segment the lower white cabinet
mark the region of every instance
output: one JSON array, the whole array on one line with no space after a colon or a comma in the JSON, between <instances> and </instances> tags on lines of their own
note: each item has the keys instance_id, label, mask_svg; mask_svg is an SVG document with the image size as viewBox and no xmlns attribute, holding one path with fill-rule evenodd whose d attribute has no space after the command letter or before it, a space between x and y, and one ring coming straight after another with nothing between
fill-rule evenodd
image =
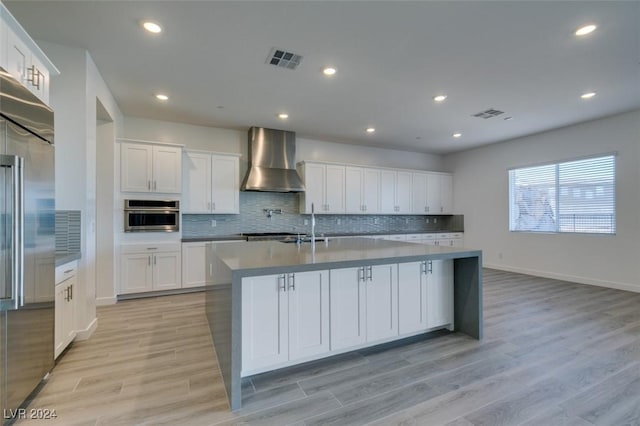
<instances>
[{"instance_id":1,"label":"lower white cabinet","mask_svg":"<svg viewBox=\"0 0 640 426\"><path fill-rule=\"evenodd\" d=\"M125 294L181 288L182 284L181 263L181 244L164 244L142 245L136 244L134 245L123 245L120 266L120 294Z\"/></svg>"},{"instance_id":2,"label":"lower white cabinet","mask_svg":"<svg viewBox=\"0 0 640 426\"><path fill-rule=\"evenodd\" d=\"M317 355L329 352L329 271L311 271L242 278L242 375L251 375L294 360L313 357Z\"/></svg>"},{"instance_id":3,"label":"lower white cabinet","mask_svg":"<svg viewBox=\"0 0 640 426\"><path fill-rule=\"evenodd\" d=\"M76 337L75 320L75 293L77 285L77 262L73 261L56 268L55 274L56 280L55 291L54 346L54 357L57 358L72 341Z\"/></svg>"},{"instance_id":4,"label":"lower white cabinet","mask_svg":"<svg viewBox=\"0 0 640 426\"><path fill-rule=\"evenodd\" d=\"M397 297L398 291L397 264L338 269L330 271L331 339L331 351L367 343L388 339L398 335L398 310Z\"/></svg>"},{"instance_id":5,"label":"lower white cabinet","mask_svg":"<svg viewBox=\"0 0 640 426\"><path fill-rule=\"evenodd\" d=\"M434 260L408 263L402 263L398 265L399 335L415 334L435 327L448 326L453 329L453 260Z\"/></svg>"}]
</instances>

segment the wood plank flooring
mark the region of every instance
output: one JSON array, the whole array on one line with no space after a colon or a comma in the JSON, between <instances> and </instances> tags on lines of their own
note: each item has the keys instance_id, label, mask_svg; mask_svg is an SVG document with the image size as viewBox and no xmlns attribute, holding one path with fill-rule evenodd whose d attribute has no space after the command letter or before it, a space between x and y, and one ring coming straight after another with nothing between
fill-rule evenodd
<instances>
[{"instance_id":1,"label":"wood plank flooring","mask_svg":"<svg viewBox=\"0 0 640 426\"><path fill-rule=\"evenodd\" d=\"M127 301L98 309L99 328L89 341L75 343L54 368L49 380L28 408L56 409L56 421L26 420L15 424L108 425L409 425L640 425L640 294L491 270L484 270L485 339L481 342L456 333L385 350L365 350L281 371L254 376L244 380L243 409L230 413L204 314L204 295L200 293Z\"/></svg>"}]
</instances>

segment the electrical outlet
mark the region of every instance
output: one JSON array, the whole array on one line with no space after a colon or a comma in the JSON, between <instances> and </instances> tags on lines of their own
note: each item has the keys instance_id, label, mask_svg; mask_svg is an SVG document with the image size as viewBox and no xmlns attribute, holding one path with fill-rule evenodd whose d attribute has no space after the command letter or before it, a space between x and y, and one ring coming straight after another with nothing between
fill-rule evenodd
<instances>
[{"instance_id":1,"label":"electrical outlet","mask_svg":"<svg viewBox=\"0 0 640 426\"><path fill-rule=\"evenodd\" d=\"M426 218L425 221L426 224L429 224L430 222L429 218Z\"/></svg>"},{"instance_id":2,"label":"electrical outlet","mask_svg":"<svg viewBox=\"0 0 640 426\"><path fill-rule=\"evenodd\" d=\"M309 225L309 221L308 219L304 219L303 224L306 225L304 226Z\"/></svg>"},{"instance_id":3,"label":"electrical outlet","mask_svg":"<svg viewBox=\"0 0 640 426\"><path fill-rule=\"evenodd\" d=\"M409 223L409 219L407 218L405 218L405 224L408 224Z\"/></svg>"},{"instance_id":4,"label":"electrical outlet","mask_svg":"<svg viewBox=\"0 0 640 426\"><path fill-rule=\"evenodd\" d=\"M434 224L438 223L437 222L437 218L434 218L433 221Z\"/></svg>"},{"instance_id":5,"label":"electrical outlet","mask_svg":"<svg viewBox=\"0 0 640 426\"><path fill-rule=\"evenodd\" d=\"M216 227L217 225L217 221L213 219L211 221L211 227Z\"/></svg>"},{"instance_id":6,"label":"electrical outlet","mask_svg":"<svg viewBox=\"0 0 640 426\"><path fill-rule=\"evenodd\" d=\"M340 225L341 224L341 220L339 217L337 220L337 225Z\"/></svg>"},{"instance_id":7,"label":"electrical outlet","mask_svg":"<svg viewBox=\"0 0 640 426\"><path fill-rule=\"evenodd\" d=\"M378 224L379 223L379 219L378 218L374 218L374 224Z\"/></svg>"}]
</instances>

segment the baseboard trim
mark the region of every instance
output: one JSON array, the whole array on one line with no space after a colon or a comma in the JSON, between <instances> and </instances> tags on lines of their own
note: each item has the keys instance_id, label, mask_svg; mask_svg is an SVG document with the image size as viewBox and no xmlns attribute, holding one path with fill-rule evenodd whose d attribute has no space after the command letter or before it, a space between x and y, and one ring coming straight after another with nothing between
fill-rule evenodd
<instances>
[{"instance_id":1,"label":"baseboard trim","mask_svg":"<svg viewBox=\"0 0 640 426\"><path fill-rule=\"evenodd\" d=\"M483 267L487 268L535 276L589 285L640 293L640 286L634 284L599 280L586 277L537 270L525 268L513 267L502 265L488 264L484 263Z\"/></svg>"},{"instance_id":2,"label":"baseboard trim","mask_svg":"<svg viewBox=\"0 0 640 426\"><path fill-rule=\"evenodd\" d=\"M97 328L98 322L97 318L94 318L87 328L83 330L77 330L75 340L78 341L88 340L95 331Z\"/></svg>"},{"instance_id":3,"label":"baseboard trim","mask_svg":"<svg viewBox=\"0 0 640 426\"><path fill-rule=\"evenodd\" d=\"M108 297L96 298L96 306L103 306L112 305L117 303L117 299L114 295L114 297Z\"/></svg>"}]
</instances>

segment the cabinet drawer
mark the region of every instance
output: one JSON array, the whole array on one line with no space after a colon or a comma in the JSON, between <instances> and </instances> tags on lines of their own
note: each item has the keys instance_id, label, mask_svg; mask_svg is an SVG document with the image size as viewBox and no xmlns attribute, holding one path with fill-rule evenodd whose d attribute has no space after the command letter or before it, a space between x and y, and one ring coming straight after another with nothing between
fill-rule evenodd
<instances>
[{"instance_id":1,"label":"cabinet drawer","mask_svg":"<svg viewBox=\"0 0 640 426\"><path fill-rule=\"evenodd\" d=\"M55 268L55 281L56 285L61 283L66 280L76 275L78 267L78 261L73 261Z\"/></svg>"},{"instance_id":2,"label":"cabinet drawer","mask_svg":"<svg viewBox=\"0 0 640 426\"><path fill-rule=\"evenodd\" d=\"M165 243L160 243L158 244L123 244L121 247L121 253L124 254L156 253L165 252L181 252L181 243L173 243L169 244Z\"/></svg>"}]
</instances>

